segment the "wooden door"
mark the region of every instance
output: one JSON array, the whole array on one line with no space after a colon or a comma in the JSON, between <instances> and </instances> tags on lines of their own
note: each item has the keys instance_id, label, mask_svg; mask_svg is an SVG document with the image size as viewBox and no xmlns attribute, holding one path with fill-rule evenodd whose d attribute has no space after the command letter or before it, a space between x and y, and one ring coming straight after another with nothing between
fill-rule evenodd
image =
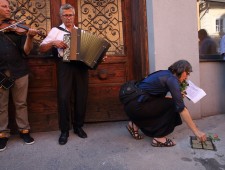
<instances>
[{"instance_id":1,"label":"wooden door","mask_svg":"<svg viewBox=\"0 0 225 170\"><path fill-rule=\"evenodd\" d=\"M127 117L119 100L118 95L121 84L128 80L141 78L147 74L148 64L147 60L148 56L146 51L147 47L147 38L145 0L125 0L103 1L89 1L79 0L75 1L70 0L66 1L73 4L76 8L76 23L81 28L103 37L111 43L111 47L106 54L107 60L99 65L98 69L88 72L90 73L89 80L90 80L87 112L86 120L87 122L106 121L127 120Z\"/></svg>"},{"instance_id":2,"label":"wooden door","mask_svg":"<svg viewBox=\"0 0 225 170\"><path fill-rule=\"evenodd\" d=\"M34 42L34 47L31 53L28 58L28 62L30 69L29 81L28 104L29 119L32 131L47 131L58 130L58 121L57 98L57 89L56 66L56 62L51 52L45 54L41 54L38 49L39 45L42 40L37 37L36 38L37 41ZM37 29L43 32L45 36L51 28L60 24L59 14L59 10L61 1L59 0L53 0L43 1L33 0L33 4L36 8L38 15L38 19L36 19L37 24ZM27 23L35 28L36 25ZM47 13L41 13L45 11Z\"/></svg>"},{"instance_id":3,"label":"wooden door","mask_svg":"<svg viewBox=\"0 0 225 170\"><path fill-rule=\"evenodd\" d=\"M85 122L115 121L120 120L126 120L127 117L123 110L123 107L118 98L118 94L121 84L130 79L138 79L145 75L147 71L147 54L146 27L145 0L131 0L95 1L73 0L67 0L66 2L72 4L76 9L76 16L75 21L76 25L83 29L91 32L99 36L103 37L111 43L111 47L106 54L108 59L99 65L97 69L89 71L89 91L86 118ZM35 47L28 59L31 71L30 76L30 82L28 98L29 119L31 125L32 131L43 131L58 130L57 94L56 87L57 87L56 78L56 65L51 53L47 54L39 54L38 47L41 40L37 37L38 42L34 44ZM15 13L12 15L17 18L26 16L29 25L40 30L46 35L51 27L60 25L59 10L61 4L61 0L54 0L44 1L30 0L25 3L21 0L10 0L14 2ZM10 107L11 118L10 121L15 127L13 107ZM17 14L17 9L23 10L22 14ZM48 10L48 15L43 12ZM42 8L44 11L40 12Z\"/></svg>"},{"instance_id":4,"label":"wooden door","mask_svg":"<svg viewBox=\"0 0 225 170\"><path fill-rule=\"evenodd\" d=\"M132 47L131 20L128 18L131 18L130 12L131 8L131 4L129 0L101 1L67 0L66 2L71 4L76 7L76 17L75 22L78 27L87 31L91 32L96 35L103 37L111 44L111 46L106 54L107 58L105 62L101 63L96 70L89 70L89 90L86 119L86 122L107 121L123 120L127 119L122 106L118 98L118 92L121 84L131 77L132 75L131 69L133 52Z\"/></svg>"}]
</instances>

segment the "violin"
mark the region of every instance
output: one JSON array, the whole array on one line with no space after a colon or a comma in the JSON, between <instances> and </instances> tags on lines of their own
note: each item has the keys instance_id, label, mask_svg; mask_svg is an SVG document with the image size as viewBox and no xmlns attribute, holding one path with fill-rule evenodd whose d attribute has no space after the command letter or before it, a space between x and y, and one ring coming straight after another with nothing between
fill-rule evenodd
<instances>
[{"instance_id":1,"label":"violin","mask_svg":"<svg viewBox=\"0 0 225 170\"><path fill-rule=\"evenodd\" d=\"M0 32L8 32L12 31L18 34L19 35L25 35L30 28L28 25L24 24L21 23L24 22L26 19L16 22L16 21L11 19L9 20L5 21L7 22L2 22L0 25ZM37 34L43 38L45 38L45 36L42 32L38 31Z\"/></svg>"}]
</instances>

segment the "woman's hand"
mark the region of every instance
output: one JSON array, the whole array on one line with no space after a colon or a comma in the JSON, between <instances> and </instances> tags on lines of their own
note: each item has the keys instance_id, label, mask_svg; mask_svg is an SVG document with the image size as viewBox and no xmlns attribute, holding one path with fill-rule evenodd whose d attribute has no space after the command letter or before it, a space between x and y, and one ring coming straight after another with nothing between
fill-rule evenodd
<instances>
[{"instance_id":1,"label":"woman's hand","mask_svg":"<svg viewBox=\"0 0 225 170\"><path fill-rule=\"evenodd\" d=\"M182 91L181 93L183 98L185 98L187 94L186 91Z\"/></svg>"},{"instance_id":2,"label":"woman's hand","mask_svg":"<svg viewBox=\"0 0 225 170\"><path fill-rule=\"evenodd\" d=\"M199 130L198 129L195 133L196 137L202 142L205 142L207 139L207 137L205 133Z\"/></svg>"}]
</instances>

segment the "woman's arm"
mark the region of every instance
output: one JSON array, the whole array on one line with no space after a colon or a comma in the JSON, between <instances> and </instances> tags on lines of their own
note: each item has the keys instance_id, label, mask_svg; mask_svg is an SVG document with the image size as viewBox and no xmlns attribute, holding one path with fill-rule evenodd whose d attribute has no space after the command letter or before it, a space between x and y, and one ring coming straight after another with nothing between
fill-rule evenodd
<instances>
[{"instance_id":1,"label":"woman's arm","mask_svg":"<svg viewBox=\"0 0 225 170\"><path fill-rule=\"evenodd\" d=\"M198 129L196 125L192 119L188 110L186 109L188 108L184 108L184 109L180 114L182 118L188 126L197 137L198 139L199 137L200 141L204 141L202 142L206 141L206 134Z\"/></svg>"}]
</instances>

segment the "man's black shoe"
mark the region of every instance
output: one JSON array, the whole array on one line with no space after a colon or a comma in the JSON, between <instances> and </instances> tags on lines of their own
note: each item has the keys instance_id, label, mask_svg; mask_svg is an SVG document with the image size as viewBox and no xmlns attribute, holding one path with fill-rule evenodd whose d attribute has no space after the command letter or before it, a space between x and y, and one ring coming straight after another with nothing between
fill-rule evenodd
<instances>
[{"instance_id":1,"label":"man's black shoe","mask_svg":"<svg viewBox=\"0 0 225 170\"><path fill-rule=\"evenodd\" d=\"M4 151L6 149L6 145L7 145L8 138L4 137L5 138L0 138L0 151Z\"/></svg>"},{"instance_id":2,"label":"man's black shoe","mask_svg":"<svg viewBox=\"0 0 225 170\"><path fill-rule=\"evenodd\" d=\"M74 128L74 133L76 134L81 138L87 138L87 135L82 128Z\"/></svg>"},{"instance_id":3,"label":"man's black shoe","mask_svg":"<svg viewBox=\"0 0 225 170\"><path fill-rule=\"evenodd\" d=\"M20 136L23 140L25 143L26 144L33 144L34 143L34 139L31 137L29 131L28 133L24 133L20 132Z\"/></svg>"},{"instance_id":4,"label":"man's black shoe","mask_svg":"<svg viewBox=\"0 0 225 170\"><path fill-rule=\"evenodd\" d=\"M61 145L65 145L67 143L69 135L69 132L61 132L61 134L59 138L59 144Z\"/></svg>"}]
</instances>

